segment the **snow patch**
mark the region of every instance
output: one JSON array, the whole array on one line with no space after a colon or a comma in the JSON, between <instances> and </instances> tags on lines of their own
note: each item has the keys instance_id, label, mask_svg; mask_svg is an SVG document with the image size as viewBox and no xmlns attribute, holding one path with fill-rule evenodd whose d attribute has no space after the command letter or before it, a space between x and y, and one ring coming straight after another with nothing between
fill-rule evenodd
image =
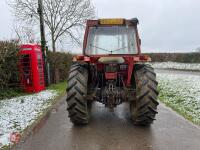
<instances>
[{"instance_id":1,"label":"snow patch","mask_svg":"<svg viewBox=\"0 0 200 150\"><path fill-rule=\"evenodd\" d=\"M51 104L52 101L58 93L53 90L46 90L39 93L34 94L25 96L18 97L10 99L1 100L0 103L0 148L5 145L7 145L11 144L10 139L10 135L14 132L18 132L20 133L26 128L30 125L36 120L38 116L42 114L44 109L48 108Z\"/></svg>"}]
</instances>

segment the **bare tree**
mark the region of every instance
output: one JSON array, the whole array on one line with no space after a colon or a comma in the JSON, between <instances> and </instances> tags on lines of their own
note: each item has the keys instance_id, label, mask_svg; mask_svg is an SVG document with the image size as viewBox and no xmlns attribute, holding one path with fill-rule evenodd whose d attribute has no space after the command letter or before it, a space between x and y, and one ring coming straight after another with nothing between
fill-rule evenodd
<instances>
[{"instance_id":1,"label":"bare tree","mask_svg":"<svg viewBox=\"0 0 200 150\"><path fill-rule=\"evenodd\" d=\"M35 38L34 34L35 35L34 33L33 26L30 25L26 26L28 25L23 25L15 24L14 27L14 31L17 37L17 39L19 42L20 43L33 43L35 42Z\"/></svg>"},{"instance_id":2,"label":"bare tree","mask_svg":"<svg viewBox=\"0 0 200 150\"><path fill-rule=\"evenodd\" d=\"M94 8L91 3L90 0L43 0L44 8L44 18L45 24L48 28L49 34L50 34L53 52L57 51L56 50L56 42L63 36L68 36L72 39L78 43L80 43L79 38L75 33L81 26L82 28L85 23L86 19L93 18L94 16ZM27 23L31 22L35 22L35 26L39 21L39 16L37 11L38 5L37 0L9 0L10 7L11 6L14 10L14 14L18 20L18 21L22 21Z\"/></svg>"}]
</instances>

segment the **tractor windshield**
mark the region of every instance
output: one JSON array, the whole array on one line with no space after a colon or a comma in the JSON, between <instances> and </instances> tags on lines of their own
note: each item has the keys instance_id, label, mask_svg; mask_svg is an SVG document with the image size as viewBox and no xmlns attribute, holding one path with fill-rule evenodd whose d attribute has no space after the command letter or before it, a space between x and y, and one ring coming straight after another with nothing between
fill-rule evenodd
<instances>
[{"instance_id":1,"label":"tractor windshield","mask_svg":"<svg viewBox=\"0 0 200 150\"><path fill-rule=\"evenodd\" d=\"M137 54L137 48L136 39L136 35L134 26L102 26L100 27L90 27L89 30L88 38L87 43L86 54L91 55L111 54Z\"/></svg>"}]
</instances>

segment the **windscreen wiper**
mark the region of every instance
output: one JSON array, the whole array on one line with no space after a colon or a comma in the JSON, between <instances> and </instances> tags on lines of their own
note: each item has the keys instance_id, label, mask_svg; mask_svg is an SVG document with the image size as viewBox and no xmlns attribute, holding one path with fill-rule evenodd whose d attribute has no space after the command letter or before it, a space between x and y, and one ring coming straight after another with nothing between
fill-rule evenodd
<instances>
[{"instance_id":1,"label":"windscreen wiper","mask_svg":"<svg viewBox=\"0 0 200 150\"><path fill-rule=\"evenodd\" d=\"M111 53L111 54L116 51L120 51L119 50L127 48L127 46L125 47L119 48L115 50L108 50L94 45L90 44L91 47L93 47L106 51Z\"/></svg>"},{"instance_id":2,"label":"windscreen wiper","mask_svg":"<svg viewBox=\"0 0 200 150\"><path fill-rule=\"evenodd\" d=\"M91 47L94 47L108 52L112 52L108 50L94 45L90 44Z\"/></svg>"},{"instance_id":3,"label":"windscreen wiper","mask_svg":"<svg viewBox=\"0 0 200 150\"><path fill-rule=\"evenodd\" d=\"M120 51L119 50L127 48L127 46L125 47L119 48L115 50L112 50L111 53L116 51Z\"/></svg>"}]
</instances>

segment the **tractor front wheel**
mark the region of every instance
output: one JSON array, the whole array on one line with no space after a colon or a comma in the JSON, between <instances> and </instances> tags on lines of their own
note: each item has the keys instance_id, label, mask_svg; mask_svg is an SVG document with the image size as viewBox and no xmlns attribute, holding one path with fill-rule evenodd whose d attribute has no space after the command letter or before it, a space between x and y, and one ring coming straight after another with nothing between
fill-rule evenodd
<instances>
[{"instance_id":1,"label":"tractor front wheel","mask_svg":"<svg viewBox=\"0 0 200 150\"><path fill-rule=\"evenodd\" d=\"M157 98L158 94L157 87L156 75L153 68L147 65L141 64L136 64L135 67L134 75L136 88L136 99L132 101L131 100L130 106L131 118L133 121L135 125L149 125L155 120L155 116L157 113L157 107L159 103L158 104Z\"/></svg>"},{"instance_id":2,"label":"tractor front wheel","mask_svg":"<svg viewBox=\"0 0 200 150\"><path fill-rule=\"evenodd\" d=\"M75 64L73 65L72 65L70 70L68 80L67 95L67 99L66 99L68 106L67 110L68 110L70 120L76 125L80 125L87 124L89 121L89 104L85 98L87 95L87 88L88 76L88 72L86 68L79 64Z\"/></svg>"}]
</instances>

